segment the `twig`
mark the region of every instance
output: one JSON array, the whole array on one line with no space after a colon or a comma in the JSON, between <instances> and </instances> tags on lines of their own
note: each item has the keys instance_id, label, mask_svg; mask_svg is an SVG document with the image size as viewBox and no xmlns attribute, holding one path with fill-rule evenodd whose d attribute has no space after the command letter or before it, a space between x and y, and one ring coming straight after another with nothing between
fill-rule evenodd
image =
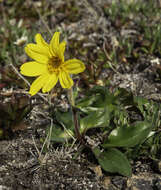
<instances>
[{"instance_id":1,"label":"twig","mask_svg":"<svg viewBox=\"0 0 161 190\"><path fill-rule=\"evenodd\" d=\"M38 154L39 156L40 154L40 152L38 148L37 147L34 137L32 135L32 139L36 150Z\"/></svg>"},{"instance_id":2,"label":"twig","mask_svg":"<svg viewBox=\"0 0 161 190\"><path fill-rule=\"evenodd\" d=\"M0 95L3 96L5 96L9 97L13 95L14 94L24 94L29 96L29 95L28 91L22 90L15 90L9 91L11 90L5 91L7 90L3 91L0 91Z\"/></svg>"},{"instance_id":3,"label":"twig","mask_svg":"<svg viewBox=\"0 0 161 190\"><path fill-rule=\"evenodd\" d=\"M47 148L49 148L50 144L51 136L53 124L53 119L51 119L51 123L49 133L48 131L47 137L46 137L42 147L41 150L40 154L42 154L42 152L46 144L47 144Z\"/></svg>"},{"instance_id":4,"label":"twig","mask_svg":"<svg viewBox=\"0 0 161 190\"><path fill-rule=\"evenodd\" d=\"M51 137L53 124L53 119L51 119L51 123L49 132L48 133L42 146L40 152L36 144L35 140L33 136L32 137L33 142L38 155L38 160L41 162L39 163L43 165L45 160L46 160L46 158L48 155L48 153L45 154L45 156L42 156L43 151L45 146L46 145L48 149L49 149Z\"/></svg>"},{"instance_id":5,"label":"twig","mask_svg":"<svg viewBox=\"0 0 161 190\"><path fill-rule=\"evenodd\" d=\"M41 150L40 152L36 144L34 137L32 135L32 141L33 139L34 146L38 155L38 160L41 166L42 165L46 162L43 161L45 161L48 154L47 152L44 157L42 154L42 152L46 143L47 140L46 139L49 137L47 136L45 140L41 149ZM31 151L31 153L32 153L32 152Z\"/></svg>"},{"instance_id":6,"label":"twig","mask_svg":"<svg viewBox=\"0 0 161 190\"><path fill-rule=\"evenodd\" d=\"M14 71L26 84L30 87L30 83L21 75L12 63L10 63L9 66L11 66Z\"/></svg>"},{"instance_id":7,"label":"twig","mask_svg":"<svg viewBox=\"0 0 161 190\"><path fill-rule=\"evenodd\" d=\"M9 66L11 66L14 71L30 88L30 83L21 75L12 63L10 63ZM54 104L52 104L52 103L48 101L48 99L44 97L44 94L38 93L36 94L39 95L43 100L49 104L49 105L54 106ZM26 92L25 93L26 95Z\"/></svg>"},{"instance_id":8,"label":"twig","mask_svg":"<svg viewBox=\"0 0 161 190\"><path fill-rule=\"evenodd\" d=\"M68 135L75 141L76 141L76 139L67 129L63 123L62 121L61 124Z\"/></svg>"}]
</instances>

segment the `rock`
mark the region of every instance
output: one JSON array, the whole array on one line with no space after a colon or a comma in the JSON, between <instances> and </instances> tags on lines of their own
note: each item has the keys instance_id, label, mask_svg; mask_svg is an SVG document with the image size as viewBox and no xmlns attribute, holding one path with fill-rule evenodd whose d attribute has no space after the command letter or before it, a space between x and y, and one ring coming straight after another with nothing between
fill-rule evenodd
<instances>
[{"instance_id":1,"label":"rock","mask_svg":"<svg viewBox=\"0 0 161 190\"><path fill-rule=\"evenodd\" d=\"M151 182L148 180L140 179L136 179L138 180L134 180L134 183L132 189L136 189L149 190L153 190L153 188Z\"/></svg>"},{"instance_id":2,"label":"rock","mask_svg":"<svg viewBox=\"0 0 161 190\"><path fill-rule=\"evenodd\" d=\"M119 176L117 176L113 178L112 181L112 182L115 186L116 187L119 189L125 189L126 185L126 180L127 182L126 178Z\"/></svg>"},{"instance_id":3,"label":"rock","mask_svg":"<svg viewBox=\"0 0 161 190\"><path fill-rule=\"evenodd\" d=\"M141 174L136 176L137 175L134 175L130 178L128 179L127 184L128 189L133 190L160 190L161 188L161 176L159 175L154 176L154 175L145 172Z\"/></svg>"}]
</instances>

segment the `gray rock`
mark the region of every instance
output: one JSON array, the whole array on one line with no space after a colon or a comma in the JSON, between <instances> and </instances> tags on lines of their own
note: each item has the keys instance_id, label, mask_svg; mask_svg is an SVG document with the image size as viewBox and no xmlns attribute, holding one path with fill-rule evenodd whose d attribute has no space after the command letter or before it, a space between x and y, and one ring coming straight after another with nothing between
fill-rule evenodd
<instances>
[{"instance_id":1,"label":"gray rock","mask_svg":"<svg viewBox=\"0 0 161 190\"><path fill-rule=\"evenodd\" d=\"M146 172L144 173L143 173L139 175L134 175L130 178L129 178L127 182L127 186L128 188L126 189L133 190L160 190L161 188L161 176L159 175L153 175L147 172Z\"/></svg>"}]
</instances>

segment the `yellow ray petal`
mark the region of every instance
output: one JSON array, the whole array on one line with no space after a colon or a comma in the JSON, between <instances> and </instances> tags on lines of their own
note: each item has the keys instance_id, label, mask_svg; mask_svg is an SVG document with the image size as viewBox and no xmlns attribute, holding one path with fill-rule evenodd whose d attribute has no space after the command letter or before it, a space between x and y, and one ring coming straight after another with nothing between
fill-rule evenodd
<instances>
[{"instance_id":1,"label":"yellow ray petal","mask_svg":"<svg viewBox=\"0 0 161 190\"><path fill-rule=\"evenodd\" d=\"M76 59L71 59L67 61L63 64L63 66L68 73L73 74L77 74L83 72L85 69L85 65L80 60Z\"/></svg>"},{"instance_id":2,"label":"yellow ray petal","mask_svg":"<svg viewBox=\"0 0 161 190\"><path fill-rule=\"evenodd\" d=\"M66 44L66 42L64 41L60 43L59 46L58 54L59 58L63 61L61 62L64 62L64 55Z\"/></svg>"},{"instance_id":3,"label":"yellow ray petal","mask_svg":"<svg viewBox=\"0 0 161 190\"><path fill-rule=\"evenodd\" d=\"M68 89L72 87L73 85L73 81L69 75L69 74L63 71L62 70L59 74L59 79L60 83L63 88L68 88Z\"/></svg>"},{"instance_id":4,"label":"yellow ray petal","mask_svg":"<svg viewBox=\"0 0 161 190\"><path fill-rule=\"evenodd\" d=\"M46 72L47 69L46 65L39 63L38 63L34 61L30 61L32 62L27 62L23 64L20 68L20 73L26 76L32 76L30 77L34 76L38 76L45 72Z\"/></svg>"},{"instance_id":5,"label":"yellow ray petal","mask_svg":"<svg viewBox=\"0 0 161 190\"><path fill-rule=\"evenodd\" d=\"M58 80L58 75L55 73L54 73L51 75L50 76L48 80L45 84L43 88L42 87L42 91L43 93L48 92L55 86Z\"/></svg>"},{"instance_id":6,"label":"yellow ray petal","mask_svg":"<svg viewBox=\"0 0 161 190\"><path fill-rule=\"evenodd\" d=\"M46 47L45 49L44 46L39 46L35 44L29 44L25 47L25 51L28 56L40 63L42 63L47 64L48 60L50 57L49 51Z\"/></svg>"},{"instance_id":7,"label":"yellow ray petal","mask_svg":"<svg viewBox=\"0 0 161 190\"><path fill-rule=\"evenodd\" d=\"M57 55L58 52L57 52L59 48L59 40L60 32L55 32L51 40L49 45L50 51L51 52L53 56Z\"/></svg>"},{"instance_id":8,"label":"yellow ray petal","mask_svg":"<svg viewBox=\"0 0 161 190\"><path fill-rule=\"evenodd\" d=\"M35 79L30 88L29 94L30 92L31 95L32 96L39 92L39 90L43 87L46 82L47 80L48 82L49 76L50 75L47 74L39 76L36 80Z\"/></svg>"},{"instance_id":9,"label":"yellow ray petal","mask_svg":"<svg viewBox=\"0 0 161 190\"><path fill-rule=\"evenodd\" d=\"M36 43L40 45L47 46L48 48L49 44L45 42L45 41L41 35L42 34L37 33L39 34L36 34L35 39Z\"/></svg>"},{"instance_id":10,"label":"yellow ray petal","mask_svg":"<svg viewBox=\"0 0 161 190\"><path fill-rule=\"evenodd\" d=\"M49 49L49 48L50 47L39 44L35 44L31 43L27 45L28 48L33 51L39 54L41 54L45 56L50 57L51 55Z\"/></svg>"},{"instance_id":11,"label":"yellow ray petal","mask_svg":"<svg viewBox=\"0 0 161 190\"><path fill-rule=\"evenodd\" d=\"M59 47L60 51L64 54L66 45L66 42L64 41L60 43Z\"/></svg>"},{"instance_id":12,"label":"yellow ray petal","mask_svg":"<svg viewBox=\"0 0 161 190\"><path fill-rule=\"evenodd\" d=\"M36 44L38 49L40 49L40 53L44 54L50 57L51 57L51 54L49 50L49 44L46 42L45 41L41 35L41 33L40 35L39 33L35 35L35 40L37 44Z\"/></svg>"}]
</instances>

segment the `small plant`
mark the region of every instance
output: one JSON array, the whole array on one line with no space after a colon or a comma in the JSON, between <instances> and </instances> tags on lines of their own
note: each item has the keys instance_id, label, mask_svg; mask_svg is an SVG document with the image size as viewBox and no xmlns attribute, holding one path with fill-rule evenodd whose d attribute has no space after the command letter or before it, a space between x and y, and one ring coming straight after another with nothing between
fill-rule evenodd
<instances>
[{"instance_id":1,"label":"small plant","mask_svg":"<svg viewBox=\"0 0 161 190\"><path fill-rule=\"evenodd\" d=\"M142 146L149 138L158 133L158 128L160 124L160 113L161 109L155 104L139 97L135 97L130 93L123 89L116 89L113 93L109 91L107 87L95 86L86 93L85 93L83 99L79 97L78 88L71 88L74 84L70 74L77 74L82 72L86 69L84 65L79 59L72 59L64 62L64 52L66 43L64 41L59 44L59 32L56 32L48 45L38 33L35 38L37 44L28 44L25 49L26 53L35 60L23 64L20 69L22 74L27 76L38 77L32 84L29 92L32 96L39 92L41 88L43 93L50 92L59 80L62 87L68 89L68 97L70 105L70 109L66 112L62 112L58 107L53 108L53 126L48 128L47 129L47 134L50 130L50 140L55 143L60 143L71 142L77 140L81 145L82 149L89 149L104 170L109 172L116 173L126 176L131 176L132 170L129 162L127 156L130 155L130 150L134 150L136 146Z\"/></svg>"}]
</instances>

